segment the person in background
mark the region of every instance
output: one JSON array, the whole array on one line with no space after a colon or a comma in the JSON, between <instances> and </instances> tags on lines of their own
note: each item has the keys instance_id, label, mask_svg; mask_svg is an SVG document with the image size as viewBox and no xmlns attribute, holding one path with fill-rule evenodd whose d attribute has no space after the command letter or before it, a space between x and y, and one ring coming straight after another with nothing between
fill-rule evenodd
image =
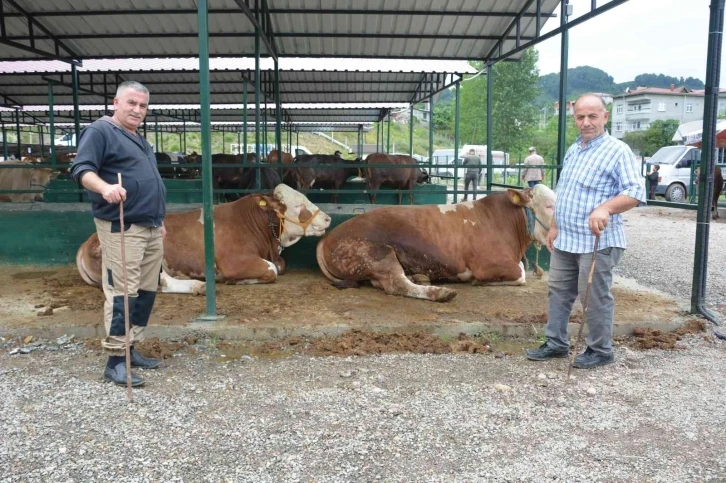
<instances>
[{"instance_id":1,"label":"person in background","mask_svg":"<svg viewBox=\"0 0 726 483\"><path fill-rule=\"evenodd\" d=\"M656 164L652 166L651 171L646 177L649 183L649 193L648 200L655 200L655 192L661 178L660 177L659 172L660 166Z\"/></svg>"},{"instance_id":2,"label":"person in background","mask_svg":"<svg viewBox=\"0 0 726 483\"><path fill-rule=\"evenodd\" d=\"M530 188L541 182L544 178L544 169L541 167L528 167L531 166L540 166L545 164L543 158L536 153L535 147L529 147L529 155L525 158L524 163L526 167L522 170L521 175L522 181L527 183Z\"/></svg>"},{"instance_id":3,"label":"person in background","mask_svg":"<svg viewBox=\"0 0 726 483\"><path fill-rule=\"evenodd\" d=\"M466 167L465 182L465 191L469 191L469 185L473 184L473 192L472 198L476 200L477 183L482 173L481 161L480 157L476 155L474 149L470 149L468 156L465 157L463 161L462 166ZM467 201L468 197L468 192L464 196L463 201Z\"/></svg>"}]
</instances>

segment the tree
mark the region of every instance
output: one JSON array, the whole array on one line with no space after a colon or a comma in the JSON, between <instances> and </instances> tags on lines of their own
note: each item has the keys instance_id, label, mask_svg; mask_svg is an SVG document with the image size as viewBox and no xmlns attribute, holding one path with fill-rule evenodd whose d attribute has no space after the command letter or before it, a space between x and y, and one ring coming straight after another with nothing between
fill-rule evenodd
<instances>
[{"instance_id":1,"label":"tree","mask_svg":"<svg viewBox=\"0 0 726 483\"><path fill-rule=\"evenodd\" d=\"M645 137L646 134L645 131L633 131L625 133L622 139L636 154L641 154L645 153L645 148L646 144Z\"/></svg>"},{"instance_id":2,"label":"tree","mask_svg":"<svg viewBox=\"0 0 726 483\"><path fill-rule=\"evenodd\" d=\"M539 92L536 84L538 77L537 63L538 53L533 49L527 49L519 62L500 62L493 66L493 88L492 109L493 123L492 127L493 149L513 152L529 145L537 119L537 112L532 103ZM486 117L487 79L486 75L480 75L474 79L461 83L461 120L460 124L461 144L487 144ZM484 67L482 62L471 62L478 71Z\"/></svg>"},{"instance_id":3,"label":"tree","mask_svg":"<svg viewBox=\"0 0 726 483\"><path fill-rule=\"evenodd\" d=\"M645 141L644 152L651 155L662 147L671 145L673 144L672 139L680 124L678 120L672 119L667 120L658 120L652 123L651 125L645 133Z\"/></svg>"}]
</instances>

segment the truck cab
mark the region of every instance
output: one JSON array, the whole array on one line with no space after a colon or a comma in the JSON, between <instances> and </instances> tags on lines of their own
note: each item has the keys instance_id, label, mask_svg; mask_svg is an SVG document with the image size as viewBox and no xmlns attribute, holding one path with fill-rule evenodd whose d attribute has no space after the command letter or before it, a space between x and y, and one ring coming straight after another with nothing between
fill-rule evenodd
<instances>
[{"instance_id":1,"label":"truck cab","mask_svg":"<svg viewBox=\"0 0 726 483\"><path fill-rule=\"evenodd\" d=\"M659 164L659 183L656 189L656 195L663 195L667 201L676 202L686 202L692 185L692 172L701 160L701 150L691 146L667 146L658 150L649 160L647 171L650 172L650 166Z\"/></svg>"}]
</instances>

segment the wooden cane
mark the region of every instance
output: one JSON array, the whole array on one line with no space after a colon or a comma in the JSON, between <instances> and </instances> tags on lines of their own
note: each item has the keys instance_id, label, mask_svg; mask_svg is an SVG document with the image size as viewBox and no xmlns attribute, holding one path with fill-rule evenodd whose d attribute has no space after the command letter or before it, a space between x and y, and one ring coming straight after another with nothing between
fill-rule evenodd
<instances>
[{"instance_id":1,"label":"wooden cane","mask_svg":"<svg viewBox=\"0 0 726 483\"><path fill-rule=\"evenodd\" d=\"M600 236L596 234L593 252L589 272L583 305L583 316L576 340L574 350L570 362L568 370L567 379L569 382L575 359L578 353L584 327L586 323L586 318L589 296L591 289L594 272L596 257L598 250Z\"/></svg>"},{"instance_id":2,"label":"wooden cane","mask_svg":"<svg viewBox=\"0 0 726 483\"><path fill-rule=\"evenodd\" d=\"M133 403L130 352L130 334L129 311L127 272L124 235L125 228L124 223L124 203L122 198L119 204L120 222L120 233L121 255L122 272L124 296L125 347L126 363L127 377L126 375L127 391L127 399L129 403ZM118 185L122 187L122 175L118 172Z\"/></svg>"}]
</instances>

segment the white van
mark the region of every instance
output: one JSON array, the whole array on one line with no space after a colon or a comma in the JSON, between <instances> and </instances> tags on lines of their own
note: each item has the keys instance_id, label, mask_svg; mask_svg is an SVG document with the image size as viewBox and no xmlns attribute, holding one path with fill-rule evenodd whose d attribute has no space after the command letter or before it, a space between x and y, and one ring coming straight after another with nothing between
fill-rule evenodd
<instances>
[{"instance_id":1,"label":"white van","mask_svg":"<svg viewBox=\"0 0 726 483\"><path fill-rule=\"evenodd\" d=\"M656 195L663 195L667 201L678 202L686 202L689 194L688 190L691 184L692 171L699 164L701 157L701 150L691 146L667 146L658 150L648 161L646 171L650 172L653 165L659 165L660 181L656 189Z\"/></svg>"},{"instance_id":2,"label":"white van","mask_svg":"<svg viewBox=\"0 0 726 483\"><path fill-rule=\"evenodd\" d=\"M59 146L77 146L75 133L67 133L59 137L54 140L54 145Z\"/></svg>"}]
</instances>

